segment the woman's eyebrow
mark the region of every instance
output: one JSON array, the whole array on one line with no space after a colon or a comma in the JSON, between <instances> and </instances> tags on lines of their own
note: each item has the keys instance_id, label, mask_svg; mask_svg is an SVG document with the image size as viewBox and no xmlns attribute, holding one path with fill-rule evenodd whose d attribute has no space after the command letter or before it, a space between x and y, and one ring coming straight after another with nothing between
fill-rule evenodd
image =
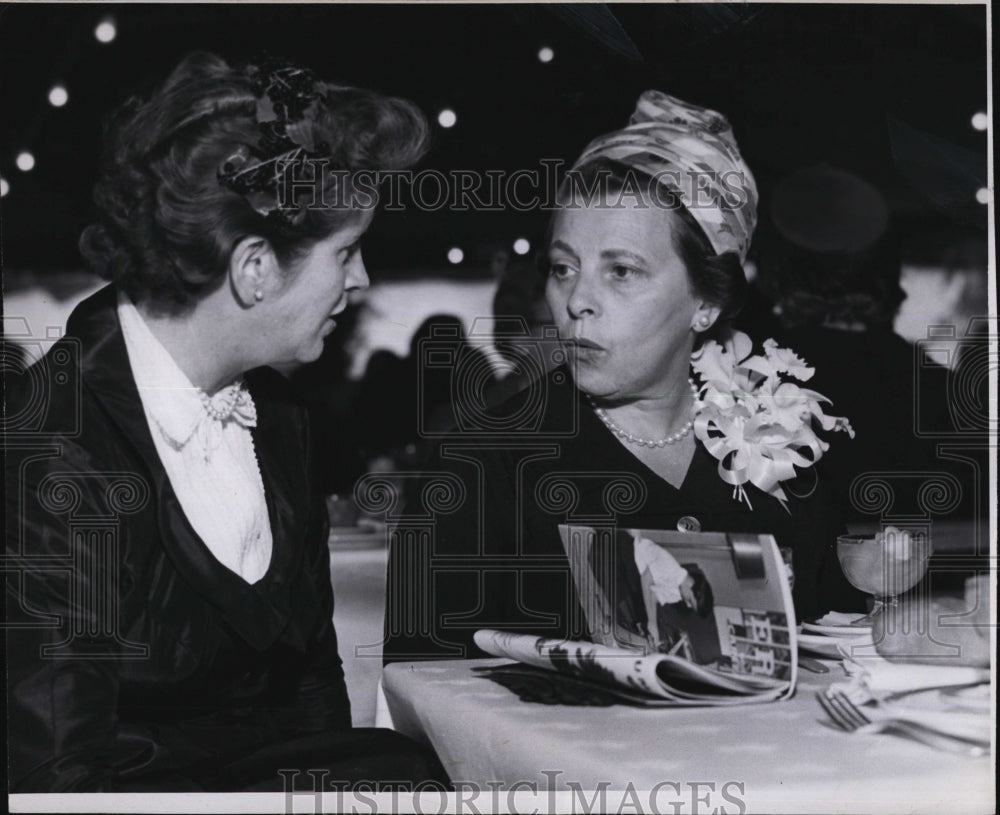
<instances>
[{"instance_id":1,"label":"woman's eyebrow","mask_svg":"<svg viewBox=\"0 0 1000 815\"><path fill-rule=\"evenodd\" d=\"M571 256L574 260L579 261L579 256L568 244L561 240L557 239L550 244L550 249L557 249Z\"/></svg>"},{"instance_id":2,"label":"woman's eyebrow","mask_svg":"<svg viewBox=\"0 0 1000 815\"><path fill-rule=\"evenodd\" d=\"M646 260L643 256L627 249L609 249L601 252L601 258L604 260L612 260L627 259L639 264L645 264Z\"/></svg>"}]
</instances>

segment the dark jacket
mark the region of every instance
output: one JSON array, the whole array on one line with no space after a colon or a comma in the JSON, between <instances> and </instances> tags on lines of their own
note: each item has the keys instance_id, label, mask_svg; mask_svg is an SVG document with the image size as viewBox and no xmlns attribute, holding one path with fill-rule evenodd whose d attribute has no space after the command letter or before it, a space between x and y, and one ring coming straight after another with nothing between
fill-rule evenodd
<instances>
[{"instance_id":1,"label":"dark jacket","mask_svg":"<svg viewBox=\"0 0 1000 815\"><path fill-rule=\"evenodd\" d=\"M487 415L466 411L466 428L436 445L419 473L410 473L405 506L392 537L387 588L385 660L483 656L471 641L476 629L492 628L587 640L587 629L557 529L559 523L608 524L623 528L676 529L683 516L695 518L703 531L772 533L779 546L793 548L795 581L792 597L800 620L830 610L864 610L864 596L845 581L836 556L836 536L844 532L838 502L813 467L786 487L788 511L774 498L746 484L752 508L734 498L732 487L719 478L717 461L699 443L681 489L674 488L627 451L594 414L574 387L568 371L559 367L530 389Z\"/></svg>"},{"instance_id":2,"label":"dark jacket","mask_svg":"<svg viewBox=\"0 0 1000 815\"><path fill-rule=\"evenodd\" d=\"M263 368L245 377L258 409L258 425L252 432L265 489L273 537L273 558L265 578L252 586L218 563L188 523L159 460L132 377L116 311L115 291L109 286L78 306L69 320L67 334L8 394L7 485L7 664L11 792L166 790L198 789L204 772L292 736L350 727L350 711L333 625L326 512L309 476L307 424L277 373Z\"/></svg>"},{"instance_id":3,"label":"dark jacket","mask_svg":"<svg viewBox=\"0 0 1000 815\"><path fill-rule=\"evenodd\" d=\"M979 374L964 381L934 361L935 355L882 328L856 332L819 327L803 327L785 332L778 338L815 368L815 375L806 385L833 400L828 412L848 418L857 436L850 442L834 439L823 464L841 500L845 519L872 521L879 520L865 496L867 489L851 486L855 479L873 473L884 483L878 489L893 489L892 513L899 517L921 518L929 509L920 493L918 476L951 475L960 486L957 501L939 501L933 509L935 516L974 517L977 497L984 507L988 488L988 468L984 457L977 473L971 468L971 448L985 449L987 434L963 431L952 412L980 408L985 430L985 397L977 404L968 385L986 381L984 365ZM960 344L929 340L924 345L939 352ZM951 448L950 454L940 454L937 448L942 442Z\"/></svg>"}]
</instances>

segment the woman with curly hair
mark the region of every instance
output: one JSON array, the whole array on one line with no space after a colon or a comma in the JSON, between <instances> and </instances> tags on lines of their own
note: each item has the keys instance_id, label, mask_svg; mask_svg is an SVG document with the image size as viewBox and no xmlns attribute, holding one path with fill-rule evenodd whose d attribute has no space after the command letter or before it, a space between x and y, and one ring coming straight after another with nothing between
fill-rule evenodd
<instances>
[{"instance_id":1,"label":"woman with curly hair","mask_svg":"<svg viewBox=\"0 0 1000 815\"><path fill-rule=\"evenodd\" d=\"M411 166L426 150L427 122L411 102L321 81L307 70L274 60L236 70L211 53L187 55L150 99L128 101L108 128L104 169L95 194L101 219L85 231L80 246L93 267L112 283L76 308L50 359L79 358L71 382L44 361L27 381L47 381L49 400L40 433L52 442L51 453L8 454L8 685L11 792L282 790L288 771L322 770L325 787L391 778L394 782L447 781L435 758L395 732L353 729L334 628L326 513L311 474L306 416L274 369L316 360L351 294L369 285L359 243L372 218L378 195L363 174Z\"/></svg>"}]
</instances>

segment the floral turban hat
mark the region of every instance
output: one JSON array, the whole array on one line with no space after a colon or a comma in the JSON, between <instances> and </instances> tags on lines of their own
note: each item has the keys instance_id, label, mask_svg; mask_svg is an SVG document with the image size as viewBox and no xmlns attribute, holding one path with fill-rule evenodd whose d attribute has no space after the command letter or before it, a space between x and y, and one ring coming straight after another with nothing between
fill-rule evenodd
<instances>
[{"instance_id":1,"label":"floral turban hat","mask_svg":"<svg viewBox=\"0 0 1000 815\"><path fill-rule=\"evenodd\" d=\"M734 251L744 262L757 219L758 192L753 175L741 156L728 120L715 111L695 106L658 91L650 90L642 94L627 127L598 138L590 143L575 164L574 170L595 159L606 158L644 172L672 190L702 228L717 254Z\"/></svg>"}]
</instances>

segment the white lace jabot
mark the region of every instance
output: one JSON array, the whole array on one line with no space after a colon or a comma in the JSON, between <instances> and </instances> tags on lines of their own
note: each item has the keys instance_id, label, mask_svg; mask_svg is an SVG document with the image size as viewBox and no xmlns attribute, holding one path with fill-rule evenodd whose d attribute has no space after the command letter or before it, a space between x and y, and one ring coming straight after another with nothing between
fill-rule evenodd
<instances>
[{"instance_id":1,"label":"white lace jabot","mask_svg":"<svg viewBox=\"0 0 1000 815\"><path fill-rule=\"evenodd\" d=\"M272 558L272 537L264 489L249 428L256 424L256 413L251 395L237 382L207 399L201 390L193 386L161 343L156 339L131 301L123 294L119 296L118 313L132 371L157 452L188 521L218 561L250 583L257 582L266 572Z\"/></svg>"}]
</instances>

